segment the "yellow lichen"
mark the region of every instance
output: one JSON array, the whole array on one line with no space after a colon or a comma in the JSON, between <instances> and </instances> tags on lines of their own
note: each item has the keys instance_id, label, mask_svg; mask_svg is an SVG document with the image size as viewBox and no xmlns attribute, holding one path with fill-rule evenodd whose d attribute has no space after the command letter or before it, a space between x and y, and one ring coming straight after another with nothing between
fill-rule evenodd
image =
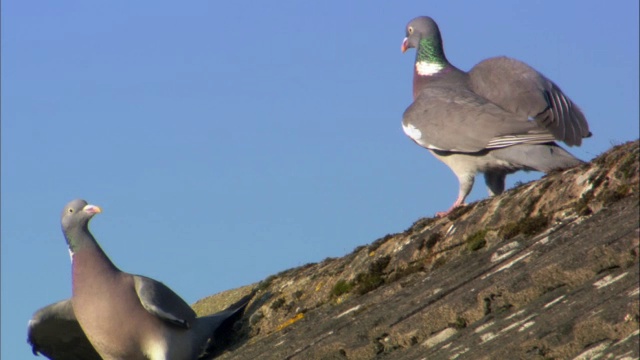
<instances>
[{"instance_id":1,"label":"yellow lichen","mask_svg":"<svg viewBox=\"0 0 640 360\"><path fill-rule=\"evenodd\" d=\"M304 314L302 313L298 313L297 315L292 318L289 319L277 327L276 331L279 331L287 327L300 320L304 318Z\"/></svg>"}]
</instances>

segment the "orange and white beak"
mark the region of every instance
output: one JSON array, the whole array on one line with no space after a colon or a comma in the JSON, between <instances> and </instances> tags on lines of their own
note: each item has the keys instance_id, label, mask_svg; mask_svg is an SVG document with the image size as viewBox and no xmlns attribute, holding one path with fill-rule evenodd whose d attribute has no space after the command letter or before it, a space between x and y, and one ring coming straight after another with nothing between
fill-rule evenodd
<instances>
[{"instance_id":1,"label":"orange and white beak","mask_svg":"<svg viewBox=\"0 0 640 360\"><path fill-rule=\"evenodd\" d=\"M405 37L402 43L401 48L402 53L406 52L406 51L408 48L408 39L409 38Z\"/></svg>"},{"instance_id":2,"label":"orange and white beak","mask_svg":"<svg viewBox=\"0 0 640 360\"><path fill-rule=\"evenodd\" d=\"M95 205L87 204L83 209L83 211L93 215L102 212L101 208Z\"/></svg>"}]
</instances>

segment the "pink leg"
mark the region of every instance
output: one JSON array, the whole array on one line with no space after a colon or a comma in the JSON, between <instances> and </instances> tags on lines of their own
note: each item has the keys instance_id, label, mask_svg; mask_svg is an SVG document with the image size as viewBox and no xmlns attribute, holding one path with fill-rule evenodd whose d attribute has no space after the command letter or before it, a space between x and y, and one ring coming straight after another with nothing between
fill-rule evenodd
<instances>
[{"instance_id":1,"label":"pink leg","mask_svg":"<svg viewBox=\"0 0 640 360\"><path fill-rule=\"evenodd\" d=\"M442 217L446 216L459 206L465 205L464 201L470 192L472 188L474 181L475 172L467 172L460 174L456 173L460 184L458 196L456 200L452 206L448 210L444 212L440 212L436 213L436 217Z\"/></svg>"},{"instance_id":2,"label":"pink leg","mask_svg":"<svg viewBox=\"0 0 640 360\"><path fill-rule=\"evenodd\" d=\"M444 217L451 213L454 209L460 206L465 206L464 199L466 196L465 197L461 197L459 196L452 206L447 210L443 212L438 212L436 213L436 217Z\"/></svg>"}]
</instances>

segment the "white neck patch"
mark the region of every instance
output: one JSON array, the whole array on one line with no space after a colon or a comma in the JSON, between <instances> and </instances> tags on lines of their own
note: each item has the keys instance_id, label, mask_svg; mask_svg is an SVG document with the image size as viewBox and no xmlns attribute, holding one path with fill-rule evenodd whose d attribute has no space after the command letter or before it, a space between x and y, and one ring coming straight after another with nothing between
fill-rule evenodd
<instances>
[{"instance_id":1,"label":"white neck patch","mask_svg":"<svg viewBox=\"0 0 640 360\"><path fill-rule=\"evenodd\" d=\"M74 254L72 250L70 248L68 249L71 262L73 263L73 258Z\"/></svg>"},{"instance_id":2,"label":"white neck patch","mask_svg":"<svg viewBox=\"0 0 640 360\"><path fill-rule=\"evenodd\" d=\"M405 126L404 122L402 125L404 133L413 140L417 142L421 139L422 135L420 130L413 125L411 124L406 124Z\"/></svg>"},{"instance_id":3,"label":"white neck patch","mask_svg":"<svg viewBox=\"0 0 640 360\"><path fill-rule=\"evenodd\" d=\"M437 73L444 68L444 65L443 65L439 63L423 61L416 62L415 66L417 73L422 76L428 76L433 75Z\"/></svg>"}]
</instances>

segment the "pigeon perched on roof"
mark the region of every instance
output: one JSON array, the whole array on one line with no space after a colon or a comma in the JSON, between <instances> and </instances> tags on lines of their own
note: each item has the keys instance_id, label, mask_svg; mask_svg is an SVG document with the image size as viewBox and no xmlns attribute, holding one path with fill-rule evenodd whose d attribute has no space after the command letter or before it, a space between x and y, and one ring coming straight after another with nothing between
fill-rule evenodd
<instances>
[{"instance_id":1,"label":"pigeon perched on roof","mask_svg":"<svg viewBox=\"0 0 640 360\"><path fill-rule=\"evenodd\" d=\"M413 84L413 102L405 111L402 124L404 132L417 144L428 149L440 160L450 167L460 182L458 197L450 209L436 214L443 217L462 204L472 188L475 176L478 172L483 172L490 196L504 192L506 175L519 170L545 172L572 167L583 163L554 142L559 140L570 146L580 146L583 138L591 136L584 114L553 82L523 62L505 57L497 57L484 60L467 72L454 67L446 58L438 25L431 17L422 16L411 20L406 27L406 36L400 49L404 52L411 47L416 49Z\"/></svg>"},{"instance_id":2,"label":"pigeon perched on roof","mask_svg":"<svg viewBox=\"0 0 640 360\"><path fill-rule=\"evenodd\" d=\"M239 318L252 295L246 296L228 309L209 316L197 317L193 309L168 287L160 282L147 277L122 272L111 262L89 231L88 223L95 214L100 213L101 209L82 200L74 200L64 207L62 214L62 227L72 258L73 294L71 298L48 306L38 311L29 323L28 340L32 345L34 354L41 353L54 360L79 359L89 360L96 359L176 359L193 360L207 355L210 343L223 331L228 331L235 320Z\"/></svg>"}]
</instances>

